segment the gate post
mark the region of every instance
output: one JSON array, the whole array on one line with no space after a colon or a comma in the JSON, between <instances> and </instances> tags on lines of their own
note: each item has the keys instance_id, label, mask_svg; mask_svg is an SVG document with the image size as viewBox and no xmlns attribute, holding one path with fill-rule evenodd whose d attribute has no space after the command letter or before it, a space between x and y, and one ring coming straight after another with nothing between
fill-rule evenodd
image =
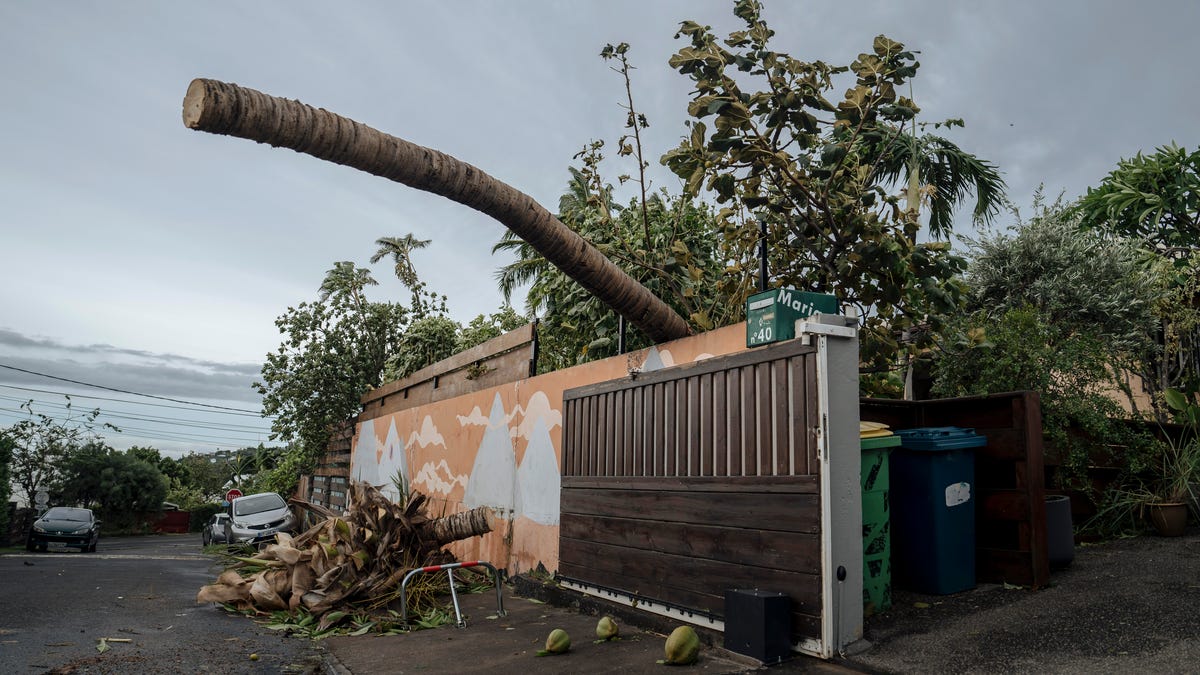
<instances>
[{"instance_id":1,"label":"gate post","mask_svg":"<svg viewBox=\"0 0 1200 675\"><path fill-rule=\"evenodd\" d=\"M817 379L821 489L822 575L822 644L819 649L821 657L829 658L863 636L863 578L859 427L859 354L856 318L837 315L818 314L796 321L796 337L817 347Z\"/></svg>"}]
</instances>

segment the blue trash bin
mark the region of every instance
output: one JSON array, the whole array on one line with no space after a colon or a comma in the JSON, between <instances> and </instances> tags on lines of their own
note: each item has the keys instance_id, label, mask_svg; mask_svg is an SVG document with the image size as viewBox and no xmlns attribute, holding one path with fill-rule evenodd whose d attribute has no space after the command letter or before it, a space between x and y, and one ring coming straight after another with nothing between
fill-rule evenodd
<instances>
[{"instance_id":1,"label":"blue trash bin","mask_svg":"<svg viewBox=\"0 0 1200 675\"><path fill-rule=\"evenodd\" d=\"M986 438L968 428L950 427L928 427L894 432L901 438L901 446L892 453L890 494L892 526L893 576L895 585L924 593L944 595L967 590L975 586L975 519L976 499L974 449L986 445Z\"/></svg>"}]
</instances>

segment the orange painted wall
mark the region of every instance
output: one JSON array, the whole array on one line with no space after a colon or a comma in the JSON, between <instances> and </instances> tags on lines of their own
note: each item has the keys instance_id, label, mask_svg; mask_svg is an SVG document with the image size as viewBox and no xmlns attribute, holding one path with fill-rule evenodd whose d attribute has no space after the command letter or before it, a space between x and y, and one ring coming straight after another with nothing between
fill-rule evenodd
<instances>
[{"instance_id":1,"label":"orange painted wall","mask_svg":"<svg viewBox=\"0 0 1200 675\"><path fill-rule=\"evenodd\" d=\"M745 323L633 352L423 406L391 412L384 408L371 418L361 417L356 430L351 463L351 477L384 487L384 491L399 497L392 480L400 474L410 486L431 498L430 515L449 514L484 505L493 511L491 534L452 545L451 550L460 560L477 559L488 561L515 574L543 564L550 572L558 569L558 501L561 466L562 393L569 388L626 377L631 370L647 371L745 350Z\"/></svg>"}]
</instances>

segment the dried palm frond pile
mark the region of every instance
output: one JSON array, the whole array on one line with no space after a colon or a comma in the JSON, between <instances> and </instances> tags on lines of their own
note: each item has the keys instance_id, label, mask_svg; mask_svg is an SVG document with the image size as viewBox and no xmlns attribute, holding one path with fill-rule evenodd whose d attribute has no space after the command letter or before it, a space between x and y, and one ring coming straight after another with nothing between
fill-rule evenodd
<instances>
[{"instance_id":1,"label":"dried palm frond pile","mask_svg":"<svg viewBox=\"0 0 1200 675\"><path fill-rule=\"evenodd\" d=\"M215 583L202 587L197 596L197 603L222 602L237 609L264 612L302 609L316 618L335 608L344 611L359 607L379 607L398 597L399 586L404 576L414 568L454 561L452 555L441 549L445 544L490 532L486 507L439 518L426 516L427 497L417 491L412 492L402 505L393 503L376 488L362 482L351 483L347 496L349 507L342 517L320 506L294 499L293 503L324 519L296 537L280 532L276 541L250 557L234 557L235 564L220 575Z\"/></svg>"}]
</instances>

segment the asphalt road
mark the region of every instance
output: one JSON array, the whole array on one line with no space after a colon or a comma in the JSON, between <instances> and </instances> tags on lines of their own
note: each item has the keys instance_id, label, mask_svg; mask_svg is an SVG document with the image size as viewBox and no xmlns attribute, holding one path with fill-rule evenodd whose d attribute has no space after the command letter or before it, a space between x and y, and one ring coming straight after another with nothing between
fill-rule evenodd
<instances>
[{"instance_id":1,"label":"asphalt road","mask_svg":"<svg viewBox=\"0 0 1200 675\"><path fill-rule=\"evenodd\" d=\"M284 637L243 617L228 614L216 606L195 604L196 592L220 572L214 557L202 554L199 534L101 539L96 554L52 546L48 553L9 553L0 556L0 671L7 673L309 673L322 671L321 646L308 640ZM101 637L131 641L110 643L106 653L97 650Z\"/></svg>"}]
</instances>

